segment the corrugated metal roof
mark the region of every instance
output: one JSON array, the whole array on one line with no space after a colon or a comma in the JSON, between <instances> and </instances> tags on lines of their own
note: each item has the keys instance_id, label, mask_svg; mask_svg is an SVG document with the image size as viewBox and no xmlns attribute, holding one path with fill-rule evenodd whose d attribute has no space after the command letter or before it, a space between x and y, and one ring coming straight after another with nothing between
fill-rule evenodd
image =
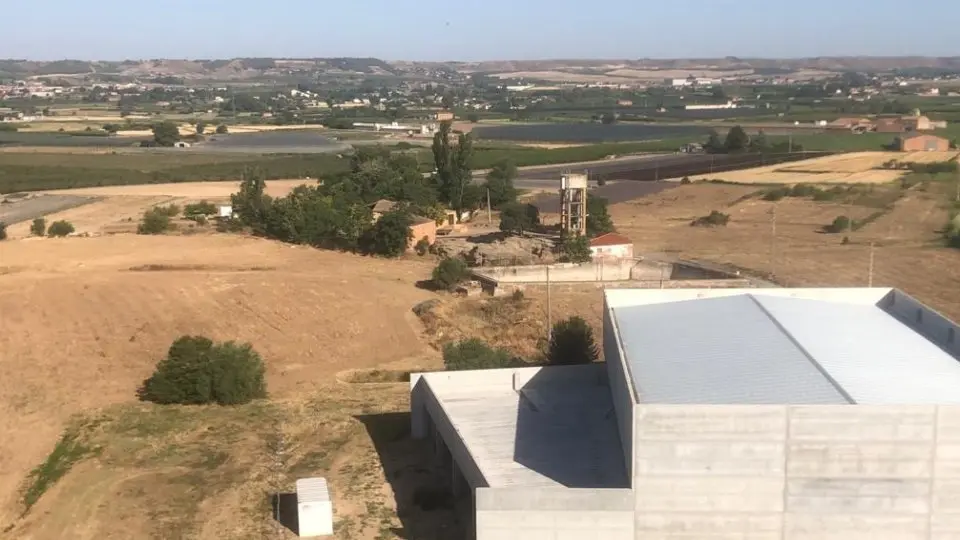
<instances>
[{"instance_id":1,"label":"corrugated metal roof","mask_svg":"<svg viewBox=\"0 0 960 540\"><path fill-rule=\"evenodd\" d=\"M615 313L627 363L641 403L702 404L840 404L848 402L806 356L749 295L740 295L618 308Z\"/></svg>"},{"instance_id":2,"label":"corrugated metal roof","mask_svg":"<svg viewBox=\"0 0 960 540\"><path fill-rule=\"evenodd\" d=\"M327 482L325 478L304 478L296 480L296 485L297 499L298 503L323 502L330 502L330 497Z\"/></svg>"},{"instance_id":3,"label":"corrugated metal roof","mask_svg":"<svg viewBox=\"0 0 960 540\"><path fill-rule=\"evenodd\" d=\"M960 365L954 357L876 305L799 298L756 292L741 295L618 307L614 311L628 366L642 403L763 404L827 404L831 403L902 404L960 403Z\"/></svg>"},{"instance_id":4,"label":"corrugated metal roof","mask_svg":"<svg viewBox=\"0 0 960 540\"><path fill-rule=\"evenodd\" d=\"M756 299L858 404L909 404L960 403L960 365L954 357L879 307L829 302L797 298L788 298L757 295Z\"/></svg>"}]
</instances>

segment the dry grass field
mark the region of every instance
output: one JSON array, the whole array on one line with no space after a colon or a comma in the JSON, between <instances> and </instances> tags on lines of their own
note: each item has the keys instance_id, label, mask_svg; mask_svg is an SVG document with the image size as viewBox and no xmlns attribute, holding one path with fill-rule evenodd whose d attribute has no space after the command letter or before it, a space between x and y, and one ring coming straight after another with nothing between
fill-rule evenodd
<instances>
[{"instance_id":1,"label":"dry grass field","mask_svg":"<svg viewBox=\"0 0 960 540\"><path fill-rule=\"evenodd\" d=\"M903 171L881 169L882 164L894 160L904 163L928 163L952 160L959 156L957 151L949 152L860 152L843 154L795 162L789 164L710 174L691 177L692 180L715 179L744 184L810 183L817 184L882 184L891 182L903 176Z\"/></svg>"},{"instance_id":2,"label":"dry grass field","mask_svg":"<svg viewBox=\"0 0 960 540\"><path fill-rule=\"evenodd\" d=\"M203 199L215 203L228 202L231 194L237 192L238 182L190 182L186 183L156 184L125 186L111 186L48 191L46 195L76 195L101 198L95 202L46 216L48 224L58 220L67 220L74 224L77 234L94 234L127 231L139 221L144 211L156 205L176 204L180 206ZM297 186L309 182L301 179L289 180L272 180L267 183L267 193L272 196L284 196ZM10 225L7 232L12 238L24 238L29 236L30 221Z\"/></svg>"},{"instance_id":3,"label":"dry grass field","mask_svg":"<svg viewBox=\"0 0 960 540\"><path fill-rule=\"evenodd\" d=\"M0 430L6 436L0 444L0 539L295 538L272 518L271 493L290 491L297 477L319 475L332 481L338 538L361 540L408 538L444 540L461 537L451 508L427 513L412 504L414 487L444 481L433 476L424 444L408 439L408 388L401 373L441 366L437 346L449 340L476 336L531 361L541 357L547 328L546 295L542 289L528 288L523 298L455 298L418 289L415 282L427 278L433 263L425 259L387 261L231 235L143 236L121 235L84 238L20 239L0 243ZM898 184L856 186L827 202L794 197L764 202L758 187L703 183L684 185L610 208L619 230L633 239L638 253L655 253L736 266L791 286L865 286L874 242L874 285L899 287L951 317L960 319L960 252L942 247L938 232L947 219L953 186L930 181L907 188ZM137 403L134 392L175 337L186 333L251 342L267 359L270 399L240 407L163 407ZM104 200L59 214L90 230L100 230L153 204L227 197L237 185L202 183L96 188L68 191ZM598 287L555 286L551 297L554 321L576 313L599 329L602 303ZM826 234L820 230L840 214L865 224L853 232ZM727 227L691 227L689 222L714 210L731 215ZM49 481L34 507L22 518L23 498L42 479ZM440 300L427 314L417 317L410 308L426 300ZM267 186L277 196L301 182L273 182ZM770 221L776 208L776 236ZM16 238L22 224L10 228Z\"/></svg>"},{"instance_id":4,"label":"dry grass field","mask_svg":"<svg viewBox=\"0 0 960 540\"><path fill-rule=\"evenodd\" d=\"M611 214L620 231L633 239L638 253L661 252L684 258L727 264L765 275L774 274L777 282L790 286L866 286L868 282L871 241L874 245L874 285L899 287L954 319L960 319L960 251L943 247L939 233L948 219L948 192L952 193L953 185L919 185L906 191L897 186L866 186L837 202L816 202L808 198L785 198L777 202L763 201L753 187L710 184L683 185L649 197L611 206ZM839 215L870 222L858 230L840 234L824 234L821 229ZM689 226L692 219L709 214L713 210L729 214L731 222L725 227L705 228ZM771 211L776 207L775 238Z\"/></svg>"},{"instance_id":5,"label":"dry grass field","mask_svg":"<svg viewBox=\"0 0 960 540\"><path fill-rule=\"evenodd\" d=\"M0 381L0 429L5 435L0 454L0 529L14 516L18 491L29 471L47 456L72 414L135 400L135 390L175 337L193 332L221 340L233 339L252 342L267 360L269 388L278 408L296 405L314 395L327 395L338 371L394 365L429 367L436 364L436 355L419 337L420 327L410 307L433 294L414 288L414 282L429 274L429 266L421 262L384 261L236 236L152 237L124 235L110 237L24 240L0 243L0 346L3 377ZM117 470L87 470L77 487L100 490L90 478L104 473L101 499L112 499L110 492L136 468L136 459ZM64 531L37 517L36 525L50 534L17 534L18 538L63 538ZM79 499L67 498L82 513L104 513L96 500ZM145 537L126 531L117 537ZM324 440L323 428L315 426L320 441ZM143 477L143 486L154 481Z\"/></svg>"}]
</instances>

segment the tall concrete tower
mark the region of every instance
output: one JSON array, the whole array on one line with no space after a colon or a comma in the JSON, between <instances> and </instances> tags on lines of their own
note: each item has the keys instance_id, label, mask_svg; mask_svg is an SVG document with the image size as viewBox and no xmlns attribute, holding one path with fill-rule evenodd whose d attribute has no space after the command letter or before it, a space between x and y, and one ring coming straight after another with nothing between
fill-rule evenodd
<instances>
[{"instance_id":1,"label":"tall concrete tower","mask_svg":"<svg viewBox=\"0 0 960 540\"><path fill-rule=\"evenodd\" d=\"M561 178L560 200L561 230L562 234L578 236L586 233L587 203L587 186L588 178L586 174L570 173L564 173Z\"/></svg>"}]
</instances>

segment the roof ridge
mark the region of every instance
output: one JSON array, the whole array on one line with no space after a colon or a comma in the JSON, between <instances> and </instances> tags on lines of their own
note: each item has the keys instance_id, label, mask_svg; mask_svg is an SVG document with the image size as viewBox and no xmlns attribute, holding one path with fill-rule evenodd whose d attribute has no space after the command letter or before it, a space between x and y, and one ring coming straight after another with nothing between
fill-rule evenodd
<instances>
[{"instance_id":1,"label":"roof ridge","mask_svg":"<svg viewBox=\"0 0 960 540\"><path fill-rule=\"evenodd\" d=\"M839 394L851 404L857 404L854 399L806 349L799 341L766 307L757 297L755 293L750 292L745 295L752 300L761 311L776 327L803 355L824 378L836 389Z\"/></svg>"}]
</instances>

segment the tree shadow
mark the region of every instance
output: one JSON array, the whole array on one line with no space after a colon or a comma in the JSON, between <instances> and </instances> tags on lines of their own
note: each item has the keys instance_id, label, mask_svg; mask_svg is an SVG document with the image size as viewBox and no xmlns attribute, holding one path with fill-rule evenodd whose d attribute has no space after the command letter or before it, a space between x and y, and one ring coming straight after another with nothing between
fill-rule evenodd
<instances>
[{"instance_id":1,"label":"tree shadow","mask_svg":"<svg viewBox=\"0 0 960 540\"><path fill-rule=\"evenodd\" d=\"M299 523L297 499L296 493L277 493L271 496L271 503L274 519L286 528L295 534L299 536Z\"/></svg>"},{"instance_id":2,"label":"tree shadow","mask_svg":"<svg viewBox=\"0 0 960 540\"><path fill-rule=\"evenodd\" d=\"M467 530L473 510L472 497L455 499L450 491L450 471L439 458L434 457L432 442L428 439L416 440L410 436L410 413L385 413L381 414L361 415L356 417L365 427L378 454L385 476L393 491L398 515L402 527L391 529L396 536L409 540L447 540L453 538L468 538Z\"/></svg>"}]
</instances>

